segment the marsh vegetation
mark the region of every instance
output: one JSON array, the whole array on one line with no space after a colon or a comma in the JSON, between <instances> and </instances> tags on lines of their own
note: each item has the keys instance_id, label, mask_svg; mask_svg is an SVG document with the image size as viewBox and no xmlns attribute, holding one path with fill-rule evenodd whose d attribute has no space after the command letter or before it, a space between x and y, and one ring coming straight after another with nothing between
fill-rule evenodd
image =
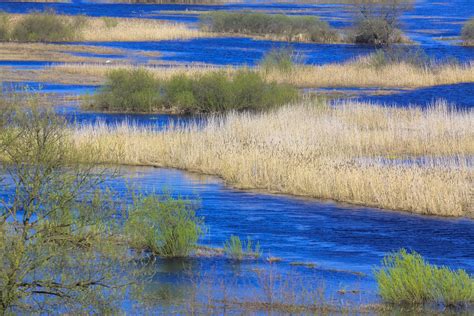
<instances>
[{"instance_id":1,"label":"marsh vegetation","mask_svg":"<svg viewBox=\"0 0 474 316\"><path fill-rule=\"evenodd\" d=\"M216 35L190 28L183 24L177 23L170 23L148 19L126 18L95 18L78 15L79 16L70 16L57 14L53 11L47 11L45 12L36 12L22 15L14 14L0 13L0 41L29 42L54 42L87 41L97 42L102 41L153 41L207 37L211 37Z\"/></svg>"},{"instance_id":2,"label":"marsh vegetation","mask_svg":"<svg viewBox=\"0 0 474 316\"><path fill-rule=\"evenodd\" d=\"M474 18L471 18L465 23L462 29L461 37L464 42L465 45L474 45Z\"/></svg>"},{"instance_id":3,"label":"marsh vegetation","mask_svg":"<svg viewBox=\"0 0 474 316\"><path fill-rule=\"evenodd\" d=\"M323 43L331 43L339 41L339 37L338 32L330 27L328 23L312 16L289 16L281 14L270 14L245 12L241 13L229 12L214 12L201 15L201 26L204 31L253 35L272 39L283 40L291 42L294 41L303 41Z\"/></svg>"},{"instance_id":4,"label":"marsh vegetation","mask_svg":"<svg viewBox=\"0 0 474 316\"><path fill-rule=\"evenodd\" d=\"M141 69L119 69L109 73L108 78L103 88L94 98L90 107L96 108L108 111L123 112L155 112L164 111L176 113L215 113L233 110L239 111L248 110L264 110L280 106L295 100L298 96L296 89L284 84L267 83L259 74L246 70L239 70L229 76L224 72L213 72L197 76L190 77L183 74L173 76L166 80L156 80L151 72Z\"/></svg>"},{"instance_id":5,"label":"marsh vegetation","mask_svg":"<svg viewBox=\"0 0 474 316\"><path fill-rule=\"evenodd\" d=\"M264 189L269 191L328 199L424 214L473 217L473 206L470 197L470 178L473 173L466 160L473 154L472 141L472 111L455 110L440 102L427 109L407 108L394 108L346 102L334 107L322 102L304 102L298 105L285 106L262 114L231 113L223 117L209 118L205 127L198 125L158 132L135 126L125 125L114 127L99 126L78 128L74 132L75 143L78 148L90 146L102 149L97 154L97 160L101 162L164 166L218 175L234 186L247 189ZM408 161L421 157L433 158L433 162L422 166L415 164L390 165L377 163L377 157L400 157ZM366 163L361 163L361 159L368 159ZM443 162L436 162L438 157Z\"/></svg>"}]
</instances>

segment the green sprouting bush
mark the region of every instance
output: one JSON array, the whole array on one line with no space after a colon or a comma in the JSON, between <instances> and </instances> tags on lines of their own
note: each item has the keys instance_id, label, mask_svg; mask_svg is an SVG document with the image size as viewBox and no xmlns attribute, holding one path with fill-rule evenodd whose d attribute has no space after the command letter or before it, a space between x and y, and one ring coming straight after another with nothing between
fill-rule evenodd
<instances>
[{"instance_id":1,"label":"green sprouting bush","mask_svg":"<svg viewBox=\"0 0 474 316\"><path fill-rule=\"evenodd\" d=\"M152 74L144 69L128 70L121 69L110 72L105 85L94 98L94 107L107 111L150 112L157 110L186 113L214 113L232 110L240 111L247 110L264 110L283 105L289 103L297 98L298 93L295 88L288 85L265 82L260 74L247 70L241 70L230 76L223 72L212 72L194 77L190 77L183 75L176 75L167 80L159 81L155 80Z\"/></svg>"},{"instance_id":2,"label":"green sprouting bush","mask_svg":"<svg viewBox=\"0 0 474 316\"><path fill-rule=\"evenodd\" d=\"M298 94L296 89L287 85L265 82L263 78L257 73L247 70L241 70L236 72L231 78L223 72L215 72L206 74L193 78L186 77L182 75L175 76L163 84L163 89L164 93L163 97L165 107L169 109L174 109L181 112L194 113L204 113L223 112L231 110L243 111L244 110L264 110L283 105L296 99Z\"/></svg>"},{"instance_id":3,"label":"green sprouting bush","mask_svg":"<svg viewBox=\"0 0 474 316\"><path fill-rule=\"evenodd\" d=\"M461 36L464 42L469 45L474 45L474 18L472 18L466 22L462 29Z\"/></svg>"},{"instance_id":4,"label":"green sprouting bush","mask_svg":"<svg viewBox=\"0 0 474 316\"><path fill-rule=\"evenodd\" d=\"M75 40L79 35L81 28L85 25L86 21L85 17L81 16L75 17L67 17L56 15L55 11L50 11L43 13L33 13L25 16L17 23L13 29L11 37L16 41L25 42L54 42Z\"/></svg>"},{"instance_id":5,"label":"green sprouting bush","mask_svg":"<svg viewBox=\"0 0 474 316\"><path fill-rule=\"evenodd\" d=\"M383 259L382 268L374 272L378 285L380 294L384 301L397 304L420 304L432 302L441 303L447 306L455 306L469 304L474 302L474 279L469 276L465 271L461 270L454 271L446 267L438 267L425 262L421 255L414 252L410 253L403 249L399 251L388 255Z\"/></svg>"},{"instance_id":6,"label":"green sprouting bush","mask_svg":"<svg viewBox=\"0 0 474 316\"><path fill-rule=\"evenodd\" d=\"M2 12L0 12L0 41L8 41L10 38L10 21L9 17L6 13Z\"/></svg>"},{"instance_id":7,"label":"green sprouting bush","mask_svg":"<svg viewBox=\"0 0 474 316\"><path fill-rule=\"evenodd\" d=\"M240 13L232 12L212 12L201 16L201 27L207 31L259 35L270 35L282 37L289 41L305 40L316 42L332 42L340 40L337 32L329 26L327 22L323 21L316 17L308 16L290 16L279 14L247 13L249 12Z\"/></svg>"},{"instance_id":8,"label":"green sprouting bush","mask_svg":"<svg viewBox=\"0 0 474 316\"><path fill-rule=\"evenodd\" d=\"M152 112L159 104L160 95L159 92L159 85L157 81L150 72L144 69L117 69L108 73L106 82L94 99L94 105L100 109L110 111L139 112Z\"/></svg>"},{"instance_id":9,"label":"green sprouting bush","mask_svg":"<svg viewBox=\"0 0 474 316\"><path fill-rule=\"evenodd\" d=\"M168 257L183 257L188 255L194 249L199 238L203 232L203 219L197 216L195 210L195 204L191 201L179 198L175 199L168 195L161 197L154 195L134 197L134 204L125 223L125 231L133 248L147 250L156 255Z\"/></svg>"},{"instance_id":10,"label":"green sprouting bush","mask_svg":"<svg viewBox=\"0 0 474 316\"><path fill-rule=\"evenodd\" d=\"M242 260L246 257L250 257L257 258L261 256L260 244L258 242L254 245L248 236L246 242L241 241L240 237L231 234L231 238L224 243L224 251L226 255L235 260Z\"/></svg>"}]
</instances>

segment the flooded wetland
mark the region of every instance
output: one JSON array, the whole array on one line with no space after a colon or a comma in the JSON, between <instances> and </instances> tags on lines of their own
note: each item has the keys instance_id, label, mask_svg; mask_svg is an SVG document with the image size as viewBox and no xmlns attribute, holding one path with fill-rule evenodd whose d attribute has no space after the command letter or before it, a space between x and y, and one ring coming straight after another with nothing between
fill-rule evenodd
<instances>
[{"instance_id":1,"label":"flooded wetland","mask_svg":"<svg viewBox=\"0 0 474 316\"><path fill-rule=\"evenodd\" d=\"M205 1L113 1L92 0L48 1L0 1L0 314L73 314L228 315L400 315L409 314L470 315L474 310L474 6L470 0L436 1L429 0Z\"/></svg>"}]
</instances>

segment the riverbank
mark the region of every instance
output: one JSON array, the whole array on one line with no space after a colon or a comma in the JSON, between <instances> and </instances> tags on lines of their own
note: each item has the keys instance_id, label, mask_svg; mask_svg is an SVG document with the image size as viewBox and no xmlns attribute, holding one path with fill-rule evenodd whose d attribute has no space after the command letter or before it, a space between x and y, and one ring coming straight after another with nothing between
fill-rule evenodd
<instances>
[{"instance_id":1,"label":"riverbank","mask_svg":"<svg viewBox=\"0 0 474 316\"><path fill-rule=\"evenodd\" d=\"M322 104L302 104L285 107L275 111L256 115L246 114L231 114L221 117L210 118L205 127L198 125L182 128L171 128L163 132L154 132L148 129L125 124L114 127L99 126L89 127L79 127L71 131L78 153L89 152L84 148L92 148L97 155L95 161L103 163L129 164L170 167L220 176L229 184L242 189L258 189L274 192L325 199L429 215L473 217L473 206L470 197L473 171L469 161L474 153L473 112L450 111L446 105L440 104L426 110L413 108L399 109L362 104L345 103L337 107L332 107ZM384 163L394 158L400 158L404 163ZM415 163L419 157L427 157L424 164Z\"/></svg>"}]
</instances>

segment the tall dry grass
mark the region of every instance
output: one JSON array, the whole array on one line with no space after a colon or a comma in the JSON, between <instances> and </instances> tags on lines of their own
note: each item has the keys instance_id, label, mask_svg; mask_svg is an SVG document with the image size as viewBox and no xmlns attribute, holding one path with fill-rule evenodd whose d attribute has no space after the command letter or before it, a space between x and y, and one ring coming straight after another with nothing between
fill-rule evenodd
<instances>
[{"instance_id":1,"label":"tall dry grass","mask_svg":"<svg viewBox=\"0 0 474 316\"><path fill-rule=\"evenodd\" d=\"M256 67L255 71L261 72L267 81L290 84L299 87L360 87L413 88L467 82L474 82L474 63L463 64L448 64L435 67L418 67L404 63L398 63L377 68L369 65L362 60L357 60L346 63L337 63L317 66L313 65L297 65L290 71L282 71L277 68L266 70ZM47 70L76 75L88 75L105 79L106 74L110 70L120 68L131 68L137 66L129 65L83 64L78 63L53 66ZM153 72L157 79L166 79L175 74L181 74L185 73L191 76L223 69L221 67L206 65L190 65L184 66L178 65L174 67L168 67L150 66L146 68ZM225 68L229 74L233 73L235 68L229 66Z\"/></svg>"},{"instance_id":2,"label":"tall dry grass","mask_svg":"<svg viewBox=\"0 0 474 316\"><path fill-rule=\"evenodd\" d=\"M111 41L150 41L173 40L207 37L216 37L217 35L212 33L190 28L184 24L159 21L150 19L128 18L106 18L84 17L84 25L78 32L76 41L104 42ZM8 14L10 25L12 29L27 15L21 14ZM59 17L72 20L73 16L56 15Z\"/></svg>"},{"instance_id":3,"label":"tall dry grass","mask_svg":"<svg viewBox=\"0 0 474 316\"><path fill-rule=\"evenodd\" d=\"M241 114L231 113L225 116L211 118L205 127L170 128L162 133L126 124L114 127L80 127L71 132L79 154L92 150L98 155L93 159L105 163L134 164L170 167L217 175L236 187L246 189L262 189L267 191L299 195L424 214L474 217L472 193L474 174L471 161L474 154L474 112L450 111L445 104L438 104L427 110L386 108L367 104L345 103L333 108L324 104L303 103L260 114ZM376 157L421 157L428 157L426 164L383 164Z\"/></svg>"},{"instance_id":4,"label":"tall dry grass","mask_svg":"<svg viewBox=\"0 0 474 316\"><path fill-rule=\"evenodd\" d=\"M197 29L192 29L183 24L177 23L170 23L154 20L146 19L124 18L88 18L88 21L82 33L82 40L87 41L149 41L172 40L186 39L206 37L214 37L217 35L210 33L201 31Z\"/></svg>"}]
</instances>

